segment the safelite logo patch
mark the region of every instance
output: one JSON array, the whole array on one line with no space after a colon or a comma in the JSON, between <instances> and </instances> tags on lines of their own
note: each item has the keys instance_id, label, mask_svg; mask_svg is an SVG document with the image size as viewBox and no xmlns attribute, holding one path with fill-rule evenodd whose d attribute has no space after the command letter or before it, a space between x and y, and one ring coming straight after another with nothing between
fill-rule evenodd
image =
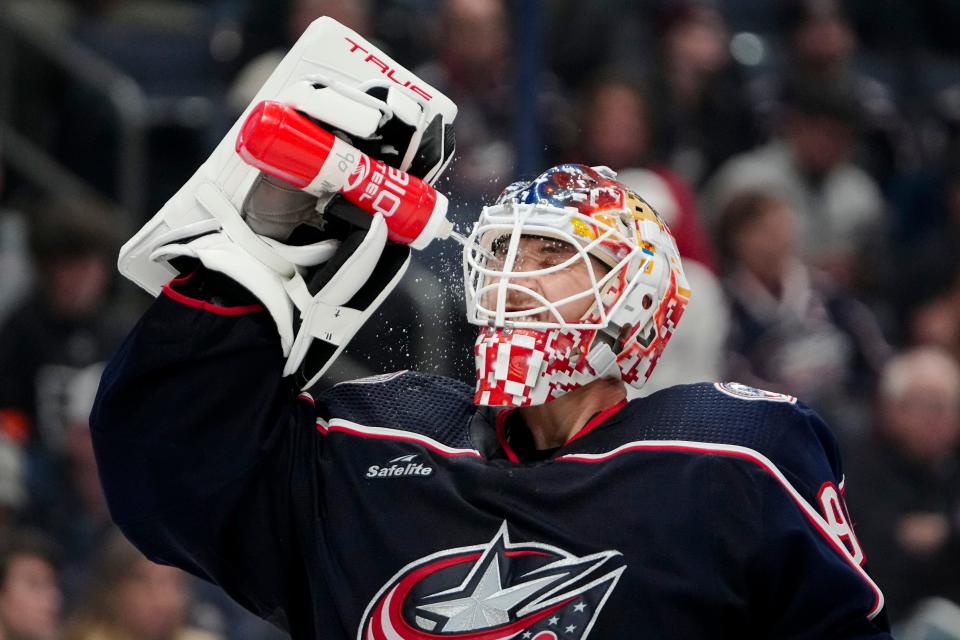
<instances>
[{"instance_id":1,"label":"safelite logo patch","mask_svg":"<svg viewBox=\"0 0 960 640\"><path fill-rule=\"evenodd\" d=\"M419 454L409 454L389 460L385 465L373 465L369 466L365 475L368 478L391 478L400 477L419 476L423 477L432 475L434 469L427 464L417 461Z\"/></svg>"}]
</instances>

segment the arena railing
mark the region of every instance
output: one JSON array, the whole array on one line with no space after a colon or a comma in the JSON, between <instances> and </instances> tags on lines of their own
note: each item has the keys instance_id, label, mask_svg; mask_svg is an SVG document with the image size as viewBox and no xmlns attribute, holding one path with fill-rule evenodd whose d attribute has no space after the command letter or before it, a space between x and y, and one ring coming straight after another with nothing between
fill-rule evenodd
<instances>
[{"instance_id":1,"label":"arena railing","mask_svg":"<svg viewBox=\"0 0 960 640\"><path fill-rule=\"evenodd\" d=\"M12 165L25 172L30 180L43 188L70 187L89 192L93 187L81 187L82 181L58 163L38 145L31 143L29 132L18 131L13 123L18 59L18 52L29 52L61 71L72 81L102 97L106 106L111 109L116 119L119 135L116 191L118 203L128 218L125 222L129 225L144 214L147 159L146 155L147 101L137 82L91 51L73 41L63 30L30 17L24 12L13 10L0 11L0 121L5 133L0 149Z\"/></svg>"}]
</instances>

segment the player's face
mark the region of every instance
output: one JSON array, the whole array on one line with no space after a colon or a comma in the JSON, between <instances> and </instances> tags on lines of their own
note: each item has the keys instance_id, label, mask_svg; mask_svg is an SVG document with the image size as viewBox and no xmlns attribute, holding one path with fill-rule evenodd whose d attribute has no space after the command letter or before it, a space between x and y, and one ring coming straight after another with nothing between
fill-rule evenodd
<instances>
[{"instance_id":1,"label":"player's face","mask_svg":"<svg viewBox=\"0 0 960 640\"><path fill-rule=\"evenodd\" d=\"M557 309L565 322L576 322L583 318L594 304L594 286L587 263L574 246L559 240L537 236L522 236L519 242L516 257L510 269L509 283L530 289L553 304L585 292L589 293L557 305ZM541 302L527 293L512 288L507 291L506 311L511 312L537 308L543 306ZM493 244L494 257L490 266L498 270L503 268L509 244L509 237L505 236ZM556 322L556 317L547 310L535 314L517 317L518 321ZM594 279L599 280L609 271L607 267L591 256ZM488 292L485 307L496 308L496 292Z\"/></svg>"}]
</instances>

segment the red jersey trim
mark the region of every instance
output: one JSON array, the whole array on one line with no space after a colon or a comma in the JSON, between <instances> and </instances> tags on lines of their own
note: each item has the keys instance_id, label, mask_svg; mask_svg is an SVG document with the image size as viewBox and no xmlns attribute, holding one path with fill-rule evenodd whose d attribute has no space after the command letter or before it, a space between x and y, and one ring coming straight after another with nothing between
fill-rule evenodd
<instances>
[{"instance_id":1,"label":"red jersey trim","mask_svg":"<svg viewBox=\"0 0 960 640\"><path fill-rule=\"evenodd\" d=\"M819 512L803 498L771 460L755 450L741 446L684 441L633 441L620 446L608 452L593 454L566 454L555 459L575 462L592 463L604 462L622 454L643 451L673 451L727 456L746 460L758 466L775 479L798 506L813 526L827 542L862 578L875 593L875 602L867 617L872 620L884 606L884 600L882 592L865 571L855 560L849 550L832 530Z\"/></svg>"},{"instance_id":2,"label":"red jersey trim","mask_svg":"<svg viewBox=\"0 0 960 640\"><path fill-rule=\"evenodd\" d=\"M318 419L316 424L319 432L326 435L332 432L338 432L359 437L377 439L409 442L418 444L444 457L468 457L483 458L479 451L471 449L454 448L423 435L401 430L387 428L367 426L341 419L333 419L328 422Z\"/></svg>"},{"instance_id":3,"label":"red jersey trim","mask_svg":"<svg viewBox=\"0 0 960 640\"><path fill-rule=\"evenodd\" d=\"M625 398L615 404L601 411L594 416L579 430L575 433L565 442L564 446L589 433L625 407L629 401ZM520 462L519 458L511 446L506 436L506 422L516 409L512 408L503 410L497 413L495 421L495 428L496 436L501 447L510 461L516 463Z\"/></svg>"},{"instance_id":4,"label":"red jersey trim","mask_svg":"<svg viewBox=\"0 0 960 640\"><path fill-rule=\"evenodd\" d=\"M495 430L496 436L501 447L505 453L509 461L515 463L519 463L519 458L510 444L506 436L506 423L508 419L516 410L515 408L502 410L497 413L495 420Z\"/></svg>"},{"instance_id":5,"label":"red jersey trim","mask_svg":"<svg viewBox=\"0 0 960 640\"><path fill-rule=\"evenodd\" d=\"M195 275L192 273L172 280L163 286L162 290L165 295L171 299L181 304L220 315L229 316L243 315L264 310L265 308L262 304L244 305L232 307L228 307L214 304L209 302L189 297L175 290L173 286L185 283Z\"/></svg>"},{"instance_id":6,"label":"red jersey trim","mask_svg":"<svg viewBox=\"0 0 960 640\"><path fill-rule=\"evenodd\" d=\"M625 397L617 403L605 409L597 414L592 418L578 431L567 440L564 446L589 433L608 419L623 409L627 405L628 401Z\"/></svg>"}]
</instances>

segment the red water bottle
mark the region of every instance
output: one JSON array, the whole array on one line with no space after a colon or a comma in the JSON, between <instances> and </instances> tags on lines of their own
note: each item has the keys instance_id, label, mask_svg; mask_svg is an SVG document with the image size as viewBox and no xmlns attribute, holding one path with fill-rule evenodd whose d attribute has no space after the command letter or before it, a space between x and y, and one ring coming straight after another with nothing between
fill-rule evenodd
<instances>
[{"instance_id":1,"label":"red water bottle","mask_svg":"<svg viewBox=\"0 0 960 640\"><path fill-rule=\"evenodd\" d=\"M409 245L415 249L423 249L435 238L448 238L454 226L446 218L448 202L445 196L418 178L370 157L316 124L291 107L275 101L264 101L255 106L243 124L236 143L236 151L245 162L270 175L317 196L339 191L348 200L370 214L381 213L386 219L389 237L392 241Z\"/></svg>"}]
</instances>

